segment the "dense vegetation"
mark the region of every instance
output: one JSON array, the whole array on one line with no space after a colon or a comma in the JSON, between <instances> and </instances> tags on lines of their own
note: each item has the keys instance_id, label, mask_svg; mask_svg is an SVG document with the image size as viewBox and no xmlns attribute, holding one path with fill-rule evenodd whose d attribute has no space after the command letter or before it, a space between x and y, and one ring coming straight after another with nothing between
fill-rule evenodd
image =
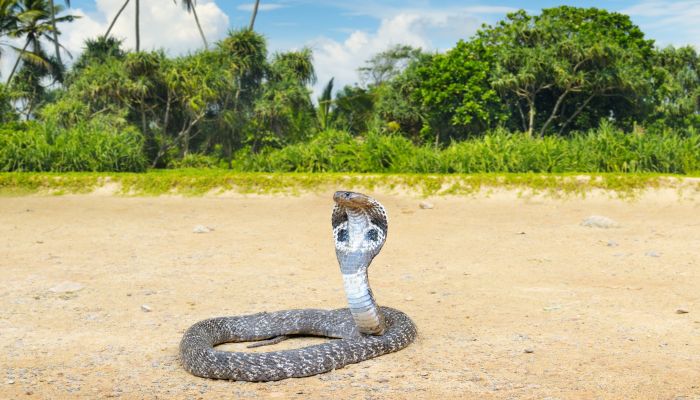
<instances>
[{"instance_id":1,"label":"dense vegetation","mask_svg":"<svg viewBox=\"0 0 700 400\"><path fill-rule=\"evenodd\" d=\"M331 79L319 99L312 99L309 87L316 81L310 49L268 55L264 38L250 28L233 31L221 41L198 51L181 57L169 57L163 52L124 51L123 43L107 34L87 41L81 55L67 69L60 59L59 38L54 22L74 19L48 0L0 0L0 34L26 43L21 49L0 41L4 51L14 52L19 56L4 84L0 84L0 171L143 171L147 168L200 167L226 167L242 171L431 172L651 172L684 173L700 171L700 55L691 47L657 49L625 15L592 8L556 7L531 16L524 11L514 12L494 26L484 26L471 38L462 40L446 53L433 53L398 45L374 56L359 70L362 84L334 90ZM42 47L42 41L56 44L53 56ZM191 12L192 1L180 2Z\"/></svg>"}]
</instances>

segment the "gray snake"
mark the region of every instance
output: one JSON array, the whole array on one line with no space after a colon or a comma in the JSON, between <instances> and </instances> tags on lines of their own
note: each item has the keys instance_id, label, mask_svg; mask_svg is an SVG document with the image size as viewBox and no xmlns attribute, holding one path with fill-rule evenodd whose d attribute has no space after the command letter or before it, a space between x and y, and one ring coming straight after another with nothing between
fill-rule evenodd
<instances>
[{"instance_id":1,"label":"gray snake","mask_svg":"<svg viewBox=\"0 0 700 400\"><path fill-rule=\"evenodd\" d=\"M378 254L386 240L388 225L385 209L378 201L359 193L340 191L334 194L335 206L332 213L332 226L337 258L340 266L349 307L335 310L308 309L267 312L241 316L212 318L198 322L186 331L180 343L180 359L185 369L194 375L207 378L252 381L272 381L295 377L311 376L402 349L416 338L416 327L407 315L390 307L378 307L369 285L367 270L374 257ZM329 342L296 349L260 353L219 351L213 347L219 344L233 342L260 341L276 342L290 335L306 335L332 338Z\"/></svg>"}]
</instances>

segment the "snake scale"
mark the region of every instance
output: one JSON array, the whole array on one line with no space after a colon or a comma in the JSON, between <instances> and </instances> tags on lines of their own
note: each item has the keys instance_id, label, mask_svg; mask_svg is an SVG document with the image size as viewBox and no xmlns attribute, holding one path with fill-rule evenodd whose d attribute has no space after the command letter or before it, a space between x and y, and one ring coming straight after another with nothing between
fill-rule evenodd
<instances>
[{"instance_id":1,"label":"snake scale","mask_svg":"<svg viewBox=\"0 0 700 400\"><path fill-rule=\"evenodd\" d=\"M381 249L387 237L388 223L384 207L375 199L359 193L341 191L334 193L335 206L332 213L332 224L336 253L343 277L344 287L349 307L335 310L308 309L265 312L249 315L207 319L194 324L185 333L180 344L180 359L185 369L194 375L207 378L250 381L272 381L295 377L311 376L402 349L414 341L417 333L415 325L407 315L393 308L378 306L369 286L367 270L371 262ZM332 338L329 342L296 349L258 353L220 351L213 347L219 344L231 342L264 341L275 343L290 335L306 335Z\"/></svg>"}]
</instances>

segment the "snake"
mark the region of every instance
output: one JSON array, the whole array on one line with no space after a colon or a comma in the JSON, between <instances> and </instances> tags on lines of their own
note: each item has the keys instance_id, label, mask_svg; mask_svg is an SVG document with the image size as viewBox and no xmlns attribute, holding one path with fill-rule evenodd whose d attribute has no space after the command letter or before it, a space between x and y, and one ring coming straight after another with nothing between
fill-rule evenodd
<instances>
[{"instance_id":1,"label":"snake","mask_svg":"<svg viewBox=\"0 0 700 400\"><path fill-rule=\"evenodd\" d=\"M414 341L417 335L416 325L405 313L390 307L378 306L368 281L368 268L385 243L388 230L388 218L384 207L376 200L364 194L348 191L338 191L333 195L334 205L331 218L336 255L341 270L348 307L330 310L320 309L299 309L258 313L247 315L212 318L197 322L186 330L179 346L179 356L185 370L198 377L239 381L262 382L305 377L327 372L355 363L403 349ZM252 346L274 344L293 336L312 336L328 338L324 343L294 349L264 352L226 351L215 349L220 343L255 342Z\"/></svg>"}]
</instances>

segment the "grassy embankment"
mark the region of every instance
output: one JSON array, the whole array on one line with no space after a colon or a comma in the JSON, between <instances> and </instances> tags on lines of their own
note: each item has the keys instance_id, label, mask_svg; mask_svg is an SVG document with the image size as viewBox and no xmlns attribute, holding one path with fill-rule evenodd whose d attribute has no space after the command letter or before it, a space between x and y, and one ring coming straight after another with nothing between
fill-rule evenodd
<instances>
[{"instance_id":1,"label":"grassy embankment","mask_svg":"<svg viewBox=\"0 0 700 400\"><path fill-rule=\"evenodd\" d=\"M194 196L229 191L242 193L270 194L275 193L294 194L326 190L351 189L360 191L387 190L406 190L425 195L470 195L480 191L500 188L519 191L525 193L541 193L554 196L583 195L592 190L603 190L625 197L633 196L648 188L670 187L685 190L700 191L700 180L688 180L688 175L637 174L631 173L577 174L501 173L465 174L358 174L336 173L254 173L236 172L219 169L179 169L175 170L154 170L144 173L104 173L86 172L64 173L0 173L0 195L89 193L101 187L108 186L115 194L128 195L151 195L174 194Z\"/></svg>"}]
</instances>

